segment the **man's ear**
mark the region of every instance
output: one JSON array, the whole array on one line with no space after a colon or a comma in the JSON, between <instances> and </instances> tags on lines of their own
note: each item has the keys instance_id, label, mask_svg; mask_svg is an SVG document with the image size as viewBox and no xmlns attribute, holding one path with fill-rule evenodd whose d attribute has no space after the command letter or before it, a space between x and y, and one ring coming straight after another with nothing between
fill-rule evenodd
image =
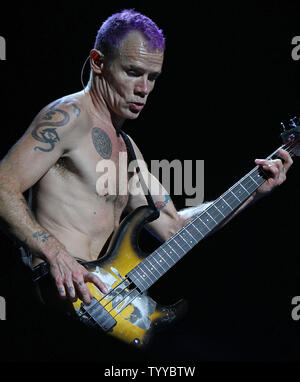
<instances>
[{"instance_id":1,"label":"man's ear","mask_svg":"<svg viewBox=\"0 0 300 382\"><path fill-rule=\"evenodd\" d=\"M104 56L99 50L93 49L92 49L90 53L90 64L92 69L95 73L100 74L102 73L104 60Z\"/></svg>"}]
</instances>

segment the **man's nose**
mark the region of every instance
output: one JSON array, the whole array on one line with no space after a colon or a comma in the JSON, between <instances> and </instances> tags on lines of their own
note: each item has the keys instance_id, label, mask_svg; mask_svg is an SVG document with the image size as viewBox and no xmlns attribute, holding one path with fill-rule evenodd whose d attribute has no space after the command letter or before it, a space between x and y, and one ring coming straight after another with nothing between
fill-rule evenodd
<instances>
[{"instance_id":1,"label":"man's nose","mask_svg":"<svg viewBox=\"0 0 300 382\"><path fill-rule=\"evenodd\" d=\"M148 79L146 76L142 76L136 84L135 90L135 94L140 95L138 96L144 97L148 95L149 93L149 86Z\"/></svg>"}]
</instances>

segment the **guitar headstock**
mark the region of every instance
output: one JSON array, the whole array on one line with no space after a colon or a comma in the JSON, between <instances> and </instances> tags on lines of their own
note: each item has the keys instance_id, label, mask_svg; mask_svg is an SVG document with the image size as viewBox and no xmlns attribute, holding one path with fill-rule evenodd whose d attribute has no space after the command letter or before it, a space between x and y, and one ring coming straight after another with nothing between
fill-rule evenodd
<instances>
[{"instance_id":1,"label":"guitar headstock","mask_svg":"<svg viewBox=\"0 0 300 382\"><path fill-rule=\"evenodd\" d=\"M300 156L300 118L298 117L293 117L295 118L291 118L288 125L289 126L287 129L283 123L282 124L284 131L280 135L283 141L284 145L282 148L289 152L291 156Z\"/></svg>"}]
</instances>

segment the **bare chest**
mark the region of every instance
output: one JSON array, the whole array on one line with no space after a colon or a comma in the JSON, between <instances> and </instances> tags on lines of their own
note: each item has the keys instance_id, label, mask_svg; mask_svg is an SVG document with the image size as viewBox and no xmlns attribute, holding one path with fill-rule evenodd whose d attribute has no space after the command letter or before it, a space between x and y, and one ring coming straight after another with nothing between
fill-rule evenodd
<instances>
[{"instance_id":1,"label":"bare chest","mask_svg":"<svg viewBox=\"0 0 300 382\"><path fill-rule=\"evenodd\" d=\"M126 146L122 138L116 135L115 131L95 126L77 142L72 151L60 158L54 167L54 171L66 181L76 183L92 194L95 194L107 201L111 201L118 200L122 204L126 202L128 198L128 186L127 153Z\"/></svg>"}]
</instances>

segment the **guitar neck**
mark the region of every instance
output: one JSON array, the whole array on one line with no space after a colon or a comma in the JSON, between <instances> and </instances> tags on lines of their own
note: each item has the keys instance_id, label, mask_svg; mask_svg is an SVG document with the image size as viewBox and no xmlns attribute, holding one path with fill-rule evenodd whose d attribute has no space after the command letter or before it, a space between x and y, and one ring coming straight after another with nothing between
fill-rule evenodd
<instances>
[{"instance_id":1,"label":"guitar neck","mask_svg":"<svg viewBox=\"0 0 300 382\"><path fill-rule=\"evenodd\" d=\"M152 285L198 243L225 220L245 202L254 191L266 181L266 176L260 168L257 166L248 173L217 199L207 208L189 222L128 273L128 277L142 292L148 289ZM269 159L278 158L278 149L267 158Z\"/></svg>"}]
</instances>

